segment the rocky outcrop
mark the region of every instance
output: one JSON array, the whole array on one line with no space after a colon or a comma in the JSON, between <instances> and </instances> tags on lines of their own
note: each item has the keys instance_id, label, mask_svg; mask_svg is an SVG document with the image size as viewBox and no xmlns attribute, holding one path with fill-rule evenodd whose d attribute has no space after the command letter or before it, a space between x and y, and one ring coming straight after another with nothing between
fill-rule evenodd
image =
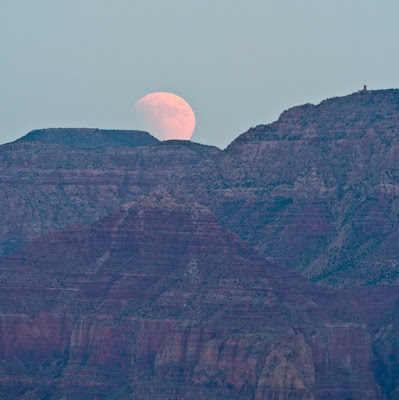
<instances>
[{"instance_id":1,"label":"rocky outcrop","mask_svg":"<svg viewBox=\"0 0 399 400\"><path fill-rule=\"evenodd\" d=\"M356 93L348 96L326 100L318 105L305 105L285 111L277 121L269 125L260 125L239 136L224 152L176 177L170 186L170 190L182 199L193 198L209 207L221 222L255 247L271 260L303 273L314 281L327 285L341 287L395 283L399 282L398 212L399 90L383 90Z\"/></svg>"},{"instance_id":2,"label":"rocky outcrop","mask_svg":"<svg viewBox=\"0 0 399 400\"><path fill-rule=\"evenodd\" d=\"M90 130L36 130L22 140L0 147L0 318L0 399L123 399L152 399L383 400L399 399L399 320L397 184L399 109L399 90L362 92L288 110L274 124L257 126L239 137L224 152L212 147L181 141L158 142L146 133ZM325 286L352 287L346 291ZM327 286L313 285L306 277Z\"/></svg>"},{"instance_id":3,"label":"rocky outcrop","mask_svg":"<svg viewBox=\"0 0 399 400\"><path fill-rule=\"evenodd\" d=\"M0 328L1 384L9 399L27 396L34 398L59 398L60 394L73 399L107 399L110 392L120 399L176 398L247 399L380 399L380 383L373 368L373 346L366 318L356 311L357 304L350 295L315 286L297 274L267 262L234 234L222 227L208 210L198 204L178 204L163 191L126 205L118 212L90 225L70 227L34 241L16 253L0 259L1 324Z\"/></svg>"}]
</instances>

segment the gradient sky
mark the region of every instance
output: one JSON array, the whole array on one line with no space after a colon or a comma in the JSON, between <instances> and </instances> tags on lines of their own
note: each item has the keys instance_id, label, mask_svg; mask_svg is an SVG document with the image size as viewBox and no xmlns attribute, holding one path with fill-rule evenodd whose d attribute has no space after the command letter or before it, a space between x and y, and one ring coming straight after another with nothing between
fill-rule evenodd
<instances>
[{"instance_id":1,"label":"gradient sky","mask_svg":"<svg viewBox=\"0 0 399 400\"><path fill-rule=\"evenodd\" d=\"M36 128L57 127L139 128L132 112L132 105L142 96L155 91L172 92L187 99L196 114L197 124L192 140L224 147L249 127L274 121L285 108L304 103L317 103L326 98L343 95L359 90L365 83L372 89L399 87L399 0L120 0L0 0L0 143L11 141Z\"/></svg>"}]
</instances>

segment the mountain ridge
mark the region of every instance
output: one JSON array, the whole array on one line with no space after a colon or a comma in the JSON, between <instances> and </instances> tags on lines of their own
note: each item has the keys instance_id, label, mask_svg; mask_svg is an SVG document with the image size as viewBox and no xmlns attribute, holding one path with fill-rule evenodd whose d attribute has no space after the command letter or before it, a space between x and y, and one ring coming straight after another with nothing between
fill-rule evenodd
<instances>
[{"instance_id":1,"label":"mountain ridge","mask_svg":"<svg viewBox=\"0 0 399 400\"><path fill-rule=\"evenodd\" d=\"M389 105L393 114L389 121L397 121L399 113L399 89L385 89L383 90L370 90L357 92L344 96L338 96L323 100L318 104L313 104L309 103L302 105L292 107L284 111L275 122L266 125L262 124L250 129L237 137L228 147L234 147L235 143L240 143L263 140L299 140L298 132L310 139L316 135L323 136L324 133L325 140L336 140L344 137L336 134L338 130L362 120L362 129L379 128L378 121L378 113L383 114L385 105ZM337 125L334 131L324 132L320 130L320 123L333 125ZM295 132L287 133L284 129L284 124L291 124ZM369 116L368 112L372 106L378 111L374 111L373 117ZM323 115L323 120L319 121L317 117ZM335 135L332 137L327 137L326 133ZM350 131L351 135L359 131ZM347 107L352 104L350 108Z\"/></svg>"},{"instance_id":2,"label":"mountain ridge","mask_svg":"<svg viewBox=\"0 0 399 400\"><path fill-rule=\"evenodd\" d=\"M223 224L249 242L274 262L280 263L305 274L316 282L342 287L359 284L395 283L399 278L399 261L396 256L397 207L399 142L399 89L383 91L370 91L328 100L317 106L295 107L286 112L284 117L269 125L262 125L241 135L223 152L191 169L177 173L168 189L179 198L194 198L209 207ZM363 117L369 122L365 126Z\"/></svg>"},{"instance_id":3,"label":"mountain ridge","mask_svg":"<svg viewBox=\"0 0 399 400\"><path fill-rule=\"evenodd\" d=\"M105 400L109 396L123 400L165 399L254 400L274 399L285 400L397 400L399 392L399 115L399 90L364 92L289 109L274 123L251 128L224 150L185 141L168 141L139 146L103 146L89 149L60 144L23 140L0 147L0 272L0 399L56 400L62 395L69 400Z\"/></svg>"},{"instance_id":4,"label":"mountain ridge","mask_svg":"<svg viewBox=\"0 0 399 400\"><path fill-rule=\"evenodd\" d=\"M158 139L152 136L147 132L143 131L129 130L117 130L90 128L49 128L45 129L33 130L13 143L28 141L33 142L41 142L57 144L61 144L82 149L94 149L108 146L127 147L138 147L158 143Z\"/></svg>"}]
</instances>

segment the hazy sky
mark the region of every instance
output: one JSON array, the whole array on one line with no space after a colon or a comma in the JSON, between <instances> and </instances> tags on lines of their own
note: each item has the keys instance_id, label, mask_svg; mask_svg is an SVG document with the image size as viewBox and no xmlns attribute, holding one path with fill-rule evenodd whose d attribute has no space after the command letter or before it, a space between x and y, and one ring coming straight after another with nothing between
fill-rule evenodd
<instances>
[{"instance_id":1,"label":"hazy sky","mask_svg":"<svg viewBox=\"0 0 399 400\"><path fill-rule=\"evenodd\" d=\"M325 98L353 93L367 83L370 89L399 87L399 0L125 0L0 0L0 143L13 140L36 128L59 127L137 128L132 111L133 102L153 91L172 92L187 99L196 114L197 124L192 140L224 147L249 127L274 121L285 108L308 102L317 103Z\"/></svg>"}]
</instances>

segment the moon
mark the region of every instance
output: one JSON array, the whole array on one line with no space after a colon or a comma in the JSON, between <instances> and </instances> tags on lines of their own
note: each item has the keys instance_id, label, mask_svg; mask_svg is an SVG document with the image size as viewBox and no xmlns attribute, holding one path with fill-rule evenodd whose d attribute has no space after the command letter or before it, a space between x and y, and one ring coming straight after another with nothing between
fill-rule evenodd
<instances>
[{"instance_id":1,"label":"moon","mask_svg":"<svg viewBox=\"0 0 399 400\"><path fill-rule=\"evenodd\" d=\"M195 115L189 104L182 98L174 94L166 92L155 92L147 95L138 100L134 105L134 111L142 121L143 127L157 138L161 140L169 140L173 139L188 140L192 137L196 123Z\"/></svg>"}]
</instances>

